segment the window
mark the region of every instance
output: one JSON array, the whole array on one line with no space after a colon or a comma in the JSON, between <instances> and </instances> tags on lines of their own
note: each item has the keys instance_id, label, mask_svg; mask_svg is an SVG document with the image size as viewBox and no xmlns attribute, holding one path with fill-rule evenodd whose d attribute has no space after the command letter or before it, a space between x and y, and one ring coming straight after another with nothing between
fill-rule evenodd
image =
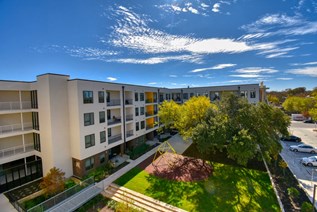
<instances>
[{"instance_id":1,"label":"window","mask_svg":"<svg viewBox=\"0 0 317 212\"><path fill-rule=\"evenodd\" d=\"M241 91L241 97L247 98L248 96L248 92L246 91Z\"/></svg>"},{"instance_id":2,"label":"window","mask_svg":"<svg viewBox=\"0 0 317 212\"><path fill-rule=\"evenodd\" d=\"M85 136L85 148L87 148L91 147L95 145L95 135L94 134L90 134L90 135Z\"/></svg>"},{"instance_id":3,"label":"window","mask_svg":"<svg viewBox=\"0 0 317 212\"><path fill-rule=\"evenodd\" d=\"M104 123L105 121L105 111L100 111L99 114L99 123Z\"/></svg>"},{"instance_id":4,"label":"window","mask_svg":"<svg viewBox=\"0 0 317 212\"><path fill-rule=\"evenodd\" d=\"M194 95L194 93L190 93L190 97L193 97Z\"/></svg>"},{"instance_id":5,"label":"window","mask_svg":"<svg viewBox=\"0 0 317 212\"><path fill-rule=\"evenodd\" d=\"M106 154L102 153L99 155L99 160L100 164L103 164L105 161L105 155Z\"/></svg>"},{"instance_id":6,"label":"window","mask_svg":"<svg viewBox=\"0 0 317 212\"><path fill-rule=\"evenodd\" d=\"M107 120L110 120L111 118L111 111L109 110L107 110Z\"/></svg>"},{"instance_id":7,"label":"window","mask_svg":"<svg viewBox=\"0 0 317 212\"><path fill-rule=\"evenodd\" d=\"M104 103L104 92L103 91L99 91L98 93L98 97L99 103Z\"/></svg>"},{"instance_id":8,"label":"window","mask_svg":"<svg viewBox=\"0 0 317 212\"><path fill-rule=\"evenodd\" d=\"M141 129L144 129L145 127L145 121L141 121Z\"/></svg>"},{"instance_id":9,"label":"window","mask_svg":"<svg viewBox=\"0 0 317 212\"><path fill-rule=\"evenodd\" d=\"M107 132L108 130L108 137L111 137L112 133L111 128L108 128Z\"/></svg>"},{"instance_id":10,"label":"window","mask_svg":"<svg viewBox=\"0 0 317 212\"><path fill-rule=\"evenodd\" d=\"M84 126L87 126L95 124L94 123L94 113L85 113L84 116Z\"/></svg>"},{"instance_id":11,"label":"window","mask_svg":"<svg viewBox=\"0 0 317 212\"><path fill-rule=\"evenodd\" d=\"M136 125L136 131L139 131L139 122L137 122Z\"/></svg>"},{"instance_id":12,"label":"window","mask_svg":"<svg viewBox=\"0 0 317 212\"><path fill-rule=\"evenodd\" d=\"M140 93L140 101L144 101L144 93Z\"/></svg>"},{"instance_id":13,"label":"window","mask_svg":"<svg viewBox=\"0 0 317 212\"><path fill-rule=\"evenodd\" d=\"M101 131L100 134L100 143L104 143L106 140L106 135L105 131Z\"/></svg>"},{"instance_id":14,"label":"window","mask_svg":"<svg viewBox=\"0 0 317 212\"><path fill-rule=\"evenodd\" d=\"M94 157L91 157L85 160L85 170L87 171L93 168L94 166Z\"/></svg>"},{"instance_id":15,"label":"window","mask_svg":"<svg viewBox=\"0 0 317 212\"><path fill-rule=\"evenodd\" d=\"M188 93L183 93L183 99L188 99Z\"/></svg>"},{"instance_id":16,"label":"window","mask_svg":"<svg viewBox=\"0 0 317 212\"><path fill-rule=\"evenodd\" d=\"M139 116L139 108L135 108L135 116Z\"/></svg>"},{"instance_id":17,"label":"window","mask_svg":"<svg viewBox=\"0 0 317 212\"><path fill-rule=\"evenodd\" d=\"M107 95L106 96L107 103L110 102L110 92L106 92Z\"/></svg>"},{"instance_id":18,"label":"window","mask_svg":"<svg viewBox=\"0 0 317 212\"><path fill-rule=\"evenodd\" d=\"M144 107L140 107L140 115L144 115Z\"/></svg>"},{"instance_id":19,"label":"window","mask_svg":"<svg viewBox=\"0 0 317 212\"><path fill-rule=\"evenodd\" d=\"M138 93L136 91L135 96L135 101L138 101Z\"/></svg>"},{"instance_id":20,"label":"window","mask_svg":"<svg viewBox=\"0 0 317 212\"><path fill-rule=\"evenodd\" d=\"M83 103L85 104L89 103L93 103L93 91L83 91Z\"/></svg>"},{"instance_id":21,"label":"window","mask_svg":"<svg viewBox=\"0 0 317 212\"><path fill-rule=\"evenodd\" d=\"M250 98L256 98L256 91L250 91Z\"/></svg>"}]
</instances>

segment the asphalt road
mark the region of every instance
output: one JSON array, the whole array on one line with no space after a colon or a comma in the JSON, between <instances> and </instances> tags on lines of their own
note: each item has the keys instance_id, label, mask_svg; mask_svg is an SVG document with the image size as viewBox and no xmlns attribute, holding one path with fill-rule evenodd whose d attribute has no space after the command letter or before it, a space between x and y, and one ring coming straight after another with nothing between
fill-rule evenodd
<instances>
[{"instance_id":1,"label":"asphalt road","mask_svg":"<svg viewBox=\"0 0 317 212\"><path fill-rule=\"evenodd\" d=\"M312 200L313 192L313 185L317 183L317 167L306 167L300 163L300 158L312 156L317 154L303 153L297 152L293 152L289 150L289 146L293 145L297 145L303 143L311 145L317 147L317 132L312 130L315 128L315 124L304 123L300 122L292 121L291 125L289 129L290 133L301 138L302 142L301 143L293 142L282 142L283 148L281 155L288 164L288 166L291 170L300 183L304 188Z\"/></svg>"}]
</instances>

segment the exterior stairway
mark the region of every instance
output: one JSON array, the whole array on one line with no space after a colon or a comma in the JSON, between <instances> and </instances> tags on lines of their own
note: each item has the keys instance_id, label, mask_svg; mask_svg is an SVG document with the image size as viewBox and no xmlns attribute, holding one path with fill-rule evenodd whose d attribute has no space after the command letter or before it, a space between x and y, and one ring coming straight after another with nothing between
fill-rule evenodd
<instances>
[{"instance_id":1,"label":"exterior stairway","mask_svg":"<svg viewBox=\"0 0 317 212\"><path fill-rule=\"evenodd\" d=\"M178 208L152 198L144 195L123 187L117 185L112 183L105 191L104 194L106 197L114 200L118 202L121 202L129 204L144 211L153 212L185 212L185 210Z\"/></svg>"}]
</instances>

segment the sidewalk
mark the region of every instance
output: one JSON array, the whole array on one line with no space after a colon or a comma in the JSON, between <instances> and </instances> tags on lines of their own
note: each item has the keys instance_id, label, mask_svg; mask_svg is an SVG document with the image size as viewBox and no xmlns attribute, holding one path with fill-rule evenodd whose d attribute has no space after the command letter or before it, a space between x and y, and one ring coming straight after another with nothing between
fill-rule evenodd
<instances>
[{"instance_id":1,"label":"sidewalk","mask_svg":"<svg viewBox=\"0 0 317 212\"><path fill-rule=\"evenodd\" d=\"M15 212L17 211L11 204L7 198L4 194L0 194L0 205L1 211L10 212Z\"/></svg>"}]
</instances>

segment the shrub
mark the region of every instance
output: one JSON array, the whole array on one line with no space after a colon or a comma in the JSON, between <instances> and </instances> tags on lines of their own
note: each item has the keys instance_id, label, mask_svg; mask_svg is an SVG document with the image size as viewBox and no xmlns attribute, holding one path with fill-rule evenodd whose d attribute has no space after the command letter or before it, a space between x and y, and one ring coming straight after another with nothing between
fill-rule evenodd
<instances>
[{"instance_id":1,"label":"shrub","mask_svg":"<svg viewBox=\"0 0 317 212\"><path fill-rule=\"evenodd\" d=\"M295 188L293 187L291 187L287 189L288 193L288 195L292 198L296 198L300 195L299 191Z\"/></svg>"},{"instance_id":2,"label":"shrub","mask_svg":"<svg viewBox=\"0 0 317 212\"><path fill-rule=\"evenodd\" d=\"M303 203L301 207L301 212L309 212L313 211L313 205L311 203L307 202L303 202Z\"/></svg>"},{"instance_id":3,"label":"shrub","mask_svg":"<svg viewBox=\"0 0 317 212\"><path fill-rule=\"evenodd\" d=\"M76 183L71 179L67 179L69 180L66 180L64 184L65 184L65 189L68 189L76 185Z\"/></svg>"},{"instance_id":4,"label":"shrub","mask_svg":"<svg viewBox=\"0 0 317 212\"><path fill-rule=\"evenodd\" d=\"M64 183L65 177L65 173L60 170L59 168L54 167L52 168L51 168L48 174L44 177L43 176L43 180L40 184L40 188L44 190L44 194L46 197L55 195L56 194L64 190L65 185Z\"/></svg>"}]
</instances>

